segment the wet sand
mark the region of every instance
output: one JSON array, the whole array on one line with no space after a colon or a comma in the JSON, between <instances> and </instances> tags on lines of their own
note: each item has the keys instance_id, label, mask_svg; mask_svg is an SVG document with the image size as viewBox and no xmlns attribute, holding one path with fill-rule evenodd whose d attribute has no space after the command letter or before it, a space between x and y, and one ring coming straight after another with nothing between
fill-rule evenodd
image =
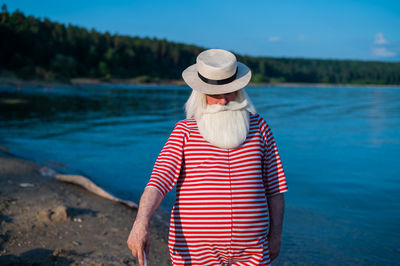
<instances>
[{"instance_id":1,"label":"wet sand","mask_svg":"<svg viewBox=\"0 0 400 266\"><path fill-rule=\"evenodd\" d=\"M138 265L136 259L131 254L127 247L126 242L136 211L125 206L99 197L73 184L66 184L49 177L42 176L39 171L42 167L41 165L18 158L4 151L0 151L0 265L107 265ZM167 246L168 224L156 214L151 223L151 247L149 261L149 265L171 265Z\"/></svg>"}]
</instances>

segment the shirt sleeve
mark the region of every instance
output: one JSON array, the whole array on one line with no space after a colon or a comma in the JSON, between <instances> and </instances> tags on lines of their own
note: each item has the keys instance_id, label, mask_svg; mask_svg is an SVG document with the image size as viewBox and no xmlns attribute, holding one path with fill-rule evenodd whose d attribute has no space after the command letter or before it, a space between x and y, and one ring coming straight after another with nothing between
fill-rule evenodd
<instances>
[{"instance_id":1,"label":"shirt sleeve","mask_svg":"<svg viewBox=\"0 0 400 266\"><path fill-rule=\"evenodd\" d=\"M187 127L184 121L179 121L175 126L171 134L163 148L160 153L156 161L149 181L146 187L153 187L157 189L163 197L172 189L176 182L180 174L183 158L183 151L184 145L187 140L188 132Z\"/></svg>"},{"instance_id":2,"label":"shirt sleeve","mask_svg":"<svg viewBox=\"0 0 400 266\"><path fill-rule=\"evenodd\" d=\"M265 150L263 158L263 179L266 190L267 196L273 196L287 191L288 189L285 175L279 153L271 130L268 124L262 119L261 126L261 131L264 139L265 145Z\"/></svg>"}]
</instances>

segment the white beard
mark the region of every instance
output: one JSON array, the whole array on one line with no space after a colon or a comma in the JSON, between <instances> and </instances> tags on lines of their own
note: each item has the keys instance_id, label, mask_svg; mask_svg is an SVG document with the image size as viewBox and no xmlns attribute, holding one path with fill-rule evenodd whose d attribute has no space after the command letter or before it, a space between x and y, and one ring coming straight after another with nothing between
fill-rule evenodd
<instances>
[{"instance_id":1,"label":"white beard","mask_svg":"<svg viewBox=\"0 0 400 266\"><path fill-rule=\"evenodd\" d=\"M200 133L203 137L206 140L213 145L225 149L231 149L236 148L242 144L246 139L249 129L249 113L247 109L248 103L246 99L241 102L230 101L226 106L216 104L207 106L201 113L199 118L195 117Z\"/></svg>"}]
</instances>

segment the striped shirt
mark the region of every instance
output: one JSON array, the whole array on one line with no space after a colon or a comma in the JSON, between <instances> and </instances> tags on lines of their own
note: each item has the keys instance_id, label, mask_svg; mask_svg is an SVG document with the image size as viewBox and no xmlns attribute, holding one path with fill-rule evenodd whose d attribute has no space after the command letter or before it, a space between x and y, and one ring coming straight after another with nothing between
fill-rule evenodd
<instances>
[{"instance_id":1,"label":"striped shirt","mask_svg":"<svg viewBox=\"0 0 400 266\"><path fill-rule=\"evenodd\" d=\"M173 265L270 265L268 240L269 218L267 198L287 191L286 181L279 154L271 130L264 120L258 114L250 115L250 123L249 132L245 142L235 149L223 149L212 145L200 135L195 119L189 119L183 120L177 123L167 142L156 160L148 186L156 188L163 196L176 185L176 201L171 213L169 237L169 248Z\"/></svg>"}]
</instances>

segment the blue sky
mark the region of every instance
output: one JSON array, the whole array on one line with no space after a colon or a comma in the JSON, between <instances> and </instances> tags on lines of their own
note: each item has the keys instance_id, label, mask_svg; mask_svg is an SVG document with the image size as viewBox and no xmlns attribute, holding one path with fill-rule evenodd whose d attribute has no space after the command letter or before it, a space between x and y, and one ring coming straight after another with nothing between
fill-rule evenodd
<instances>
[{"instance_id":1,"label":"blue sky","mask_svg":"<svg viewBox=\"0 0 400 266\"><path fill-rule=\"evenodd\" d=\"M392 61L400 61L400 0L362 0L356 1L346 0L316 0L245 1L199 0L195 1L121 0L106 1L72 0L67 1L47 0L0 0L7 5L9 12L18 8L26 14L41 17L47 17L55 21L92 28L101 31L133 36L165 38L169 40L202 46L208 48L222 48L244 55L282 57L295 57L333 59L346 59Z\"/></svg>"}]
</instances>

